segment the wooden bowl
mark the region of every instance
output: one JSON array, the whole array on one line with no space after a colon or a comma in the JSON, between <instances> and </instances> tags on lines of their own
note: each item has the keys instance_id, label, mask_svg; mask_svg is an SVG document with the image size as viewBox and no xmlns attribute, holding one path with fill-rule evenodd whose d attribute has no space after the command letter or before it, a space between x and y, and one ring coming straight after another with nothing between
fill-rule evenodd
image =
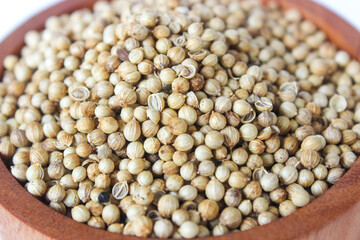
<instances>
[{"instance_id":1,"label":"wooden bowl","mask_svg":"<svg viewBox=\"0 0 360 240\"><path fill-rule=\"evenodd\" d=\"M270 224L246 231L229 234L215 238L219 240L240 239L329 239L359 239L360 233L359 223L360 219L360 163L358 160L349 171L332 187L323 195L311 203L287 217L282 218ZM79 240L102 239L113 240L111 239L141 240L133 236L124 236L97 229L81 224L54 211L32 196L13 178L4 162L0 160L0 235L3 240L12 239L75 239ZM338 16L321 6L308 0L276 0L285 8L294 7L300 10L306 18L314 22L328 34L329 38L341 48L349 52L356 58L360 59L360 33ZM4 40L0 45L0 60L1 64L6 55L18 53L23 44L23 39L26 32L33 29L40 30L44 25L45 19L51 16L70 12L85 7L90 8L96 0L76 0L62 2L37 15L21 26ZM0 75L4 69L0 64ZM207 239L215 239L214 236Z\"/></svg>"}]
</instances>

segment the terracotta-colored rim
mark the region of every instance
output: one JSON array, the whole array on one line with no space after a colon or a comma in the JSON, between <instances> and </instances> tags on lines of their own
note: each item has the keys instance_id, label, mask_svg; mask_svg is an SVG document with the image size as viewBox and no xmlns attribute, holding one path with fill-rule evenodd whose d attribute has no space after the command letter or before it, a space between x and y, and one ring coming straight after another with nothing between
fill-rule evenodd
<instances>
[{"instance_id":1,"label":"terracotta-colored rim","mask_svg":"<svg viewBox=\"0 0 360 240\"><path fill-rule=\"evenodd\" d=\"M29 235L19 234L23 236L46 236L52 239L120 239L138 240L142 239L132 236L124 236L93 228L76 222L54 211L30 195L11 175L3 161L0 161L0 212L7 211L8 215L18 220L15 225L5 226L11 231L23 231ZM303 237L329 224L340 216L351 210L360 199L360 164L358 160L349 171L329 190L325 194L308 205L289 216L276 221L270 224L243 232L239 232L217 237L216 240L227 240L231 238L240 239L293 239ZM360 33L338 16L323 7L308 0L277 0L285 7L295 7L301 10L303 14L329 34L331 39L342 48L348 51L359 60L360 56ZM5 56L12 53L18 53L23 43L24 34L30 30L42 28L46 18L64 13L68 13L80 8L91 7L96 0L75 0L62 2L37 15L21 26L5 39L0 45L0 63ZM4 215L0 223L6 224L7 220ZM0 75L4 69L0 64ZM24 230L23 225L30 226ZM213 236L207 239L215 239Z\"/></svg>"}]
</instances>

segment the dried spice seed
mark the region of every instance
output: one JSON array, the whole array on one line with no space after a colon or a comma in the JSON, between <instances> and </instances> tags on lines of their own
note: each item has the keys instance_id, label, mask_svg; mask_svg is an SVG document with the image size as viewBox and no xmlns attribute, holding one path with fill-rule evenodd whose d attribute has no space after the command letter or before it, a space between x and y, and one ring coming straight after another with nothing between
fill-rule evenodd
<instances>
[{"instance_id":1,"label":"dried spice seed","mask_svg":"<svg viewBox=\"0 0 360 240\"><path fill-rule=\"evenodd\" d=\"M275 4L261 6L259 1L245 0L239 5L235 0L223 1L158 1L114 0L94 3L94 11L80 10L68 16L55 16L48 19L43 32L30 31L25 37L25 44L20 57L10 55L5 58L3 80L0 84L0 156L11 164L10 169L13 176L22 183L29 192L60 213L71 217L76 221L113 232L143 237L190 238L222 235L239 229L243 231L272 222L279 217L287 216L322 194L340 179L356 160L360 151L360 108L356 101L359 97L360 64L327 40L325 34L309 21L303 19L298 10L282 10Z\"/></svg>"},{"instance_id":2,"label":"dried spice seed","mask_svg":"<svg viewBox=\"0 0 360 240\"><path fill-rule=\"evenodd\" d=\"M120 60L123 61L128 61L129 59L129 55L128 51L127 51L124 49L118 49L117 51L117 55Z\"/></svg>"},{"instance_id":3,"label":"dried spice seed","mask_svg":"<svg viewBox=\"0 0 360 240\"><path fill-rule=\"evenodd\" d=\"M129 189L127 182L120 182L116 184L113 187L112 191L112 195L113 195L115 199L120 200L127 196Z\"/></svg>"},{"instance_id":4,"label":"dried spice seed","mask_svg":"<svg viewBox=\"0 0 360 240\"><path fill-rule=\"evenodd\" d=\"M98 195L98 199L99 203L108 203L110 200L110 193L106 192L102 192Z\"/></svg>"}]
</instances>

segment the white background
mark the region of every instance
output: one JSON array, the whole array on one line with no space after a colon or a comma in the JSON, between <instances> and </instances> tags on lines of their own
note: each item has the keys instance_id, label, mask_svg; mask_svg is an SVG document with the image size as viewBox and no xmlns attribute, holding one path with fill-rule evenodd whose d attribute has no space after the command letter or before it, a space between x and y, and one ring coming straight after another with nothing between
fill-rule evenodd
<instances>
[{"instance_id":1,"label":"white background","mask_svg":"<svg viewBox=\"0 0 360 240\"><path fill-rule=\"evenodd\" d=\"M2 41L6 35L8 35L14 28L33 15L49 6L64 0L10 0L12 1L0 0L0 41ZM356 0L313 0L326 6L334 11L351 23L360 30L360 15L358 12L360 8L360 1Z\"/></svg>"}]
</instances>

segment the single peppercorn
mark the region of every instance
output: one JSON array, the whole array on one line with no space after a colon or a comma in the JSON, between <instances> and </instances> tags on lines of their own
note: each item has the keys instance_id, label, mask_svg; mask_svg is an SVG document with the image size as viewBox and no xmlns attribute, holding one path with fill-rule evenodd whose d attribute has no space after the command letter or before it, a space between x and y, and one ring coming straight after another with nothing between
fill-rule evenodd
<instances>
[{"instance_id":1,"label":"single peppercorn","mask_svg":"<svg viewBox=\"0 0 360 240\"><path fill-rule=\"evenodd\" d=\"M111 198L111 194L108 192L102 192L98 195L98 199L99 203L104 204L106 204L110 202Z\"/></svg>"}]
</instances>

